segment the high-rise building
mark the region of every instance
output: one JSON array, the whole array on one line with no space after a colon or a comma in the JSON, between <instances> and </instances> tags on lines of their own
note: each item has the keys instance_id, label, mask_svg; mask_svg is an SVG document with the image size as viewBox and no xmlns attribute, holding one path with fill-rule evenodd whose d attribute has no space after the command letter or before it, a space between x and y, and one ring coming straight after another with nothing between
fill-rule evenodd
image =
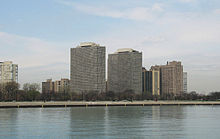
<instances>
[{"instance_id":1,"label":"high-rise building","mask_svg":"<svg viewBox=\"0 0 220 139\"><path fill-rule=\"evenodd\" d=\"M186 93L187 93L188 89L187 91L187 72L183 72L183 92Z\"/></svg>"},{"instance_id":2,"label":"high-rise building","mask_svg":"<svg viewBox=\"0 0 220 139\"><path fill-rule=\"evenodd\" d=\"M160 72L158 68L154 68L149 71L148 71L144 68L143 67L142 74L142 81L143 93L150 93L152 95L160 95Z\"/></svg>"},{"instance_id":3,"label":"high-rise building","mask_svg":"<svg viewBox=\"0 0 220 139\"><path fill-rule=\"evenodd\" d=\"M105 47L91 42L85 42L87 43L82 43L78 46L75 48L71 48L71 64L70 71L71 69L70 82L70 91L72 92L81 93L85 91L93 91L104 92L106 88L105 86L106 82L105 73L105 61L106 63L105 56Z\"/></svg>"},{"instance_id":4,"label":"high-rise building","mask_svg":"<svg viewBox=\"0 0 220 139\"><path fill-rule=\"evenodd\" d=\"M132 90L136 93L142 93L142 53L129 48L125 48L123 49L118 49L117 52L108 55L108 91L121 92L123 92L127 90Z\"/></svg>"},{"instance_id":5,"label":"high-rise building","mask_svg":"<svg viewBox=\"0 0 220 139\"><path fill-rule=\"evenodd\" d=\"M142 68L142 91L144 94L147 93L152 94L152 72L147 70L144 68Z\"/></svg>"},{"instance_id":6,"label":"high-rise building","mask_svg":"<svg viewBox=\"0 0 220 139\"><path fill-rule=\"evenodd\" d=\"M172 94L176 95L181 93L182 91L183 93L183 65L182 67L181 62L174 61L172 62L167 62L167 65L155 66L151 67L154 68L156 68L155 67L160 69L160 85L161 93L164 94Z\"/></svg>"},{"instance_id":7,"label":"high-rise building","mask_svg":"<svg viewBox=\"0 0 220 139\"><path fill-rule=\"evenodd\" d=\"M16 64L14 64L10 61L6 61L4 62L0 62L0 83L14 82L18 82L18 65Z\"/></svg>"},{"instance_id":8,"label":"high-rise building","mask_svg":"<svg viewBox=\"0 0 220 139\"><path fill-rule=\"evenodd\" d=\"M151 69L152 75L152 95L158 95L159 97L160 93L160 70L157 68L153 68Z\"/></svg>"}]
</instances>

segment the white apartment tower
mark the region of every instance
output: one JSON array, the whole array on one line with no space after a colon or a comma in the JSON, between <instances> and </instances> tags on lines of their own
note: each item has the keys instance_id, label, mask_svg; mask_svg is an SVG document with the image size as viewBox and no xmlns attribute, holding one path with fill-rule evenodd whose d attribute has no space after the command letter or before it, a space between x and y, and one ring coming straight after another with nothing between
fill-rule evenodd
<instances>
[{"instance_id":1,"label":"white apartment tower","mask_svg":"<svg viewBox=\"0 0 220 139\"><path fill-rule=\"evenodd\" d=\"M14 82L18 82L18 65L16 64L14 64L10 61L6 61L4 62L0 62L0 83Z\"/></svg>"}]
</instances>

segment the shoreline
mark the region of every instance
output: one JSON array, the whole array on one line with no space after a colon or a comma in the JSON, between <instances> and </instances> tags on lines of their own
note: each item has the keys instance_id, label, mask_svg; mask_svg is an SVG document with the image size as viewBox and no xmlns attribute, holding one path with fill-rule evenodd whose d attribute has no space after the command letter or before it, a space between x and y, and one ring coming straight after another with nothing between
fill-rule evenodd
<instances>
[{"instance_id":1,"label":"shoreline","mask_svg":"<svg viewBox=\"0 0 220 139\"><path fill-rule=\"evenodd\" d=\"M110 101L93 101L95 102L87 101L52 101L44 102L40 101L32 102L0 102L0 108L38 108L63 107L96 107L103 106L101 107L114 106L161 106L178 105L220 105L220 101L152 101L148 100L150 101L132 101L134 102L126 101L116 101L118 102Z\"/></svg>"}]
</instances>

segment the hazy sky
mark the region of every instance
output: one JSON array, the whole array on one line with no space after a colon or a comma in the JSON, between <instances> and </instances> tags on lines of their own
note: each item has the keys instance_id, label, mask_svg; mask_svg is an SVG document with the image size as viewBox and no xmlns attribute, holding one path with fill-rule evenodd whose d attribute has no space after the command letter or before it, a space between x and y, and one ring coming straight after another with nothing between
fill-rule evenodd
<instances>
[{"instance_id":1,"label":"hazy sky","mask_svg":"<svg viewBox=\"0 0 220 139\"><path fill-rule=\"evenodd\" d=\"M220 0L0 0L0 61L6 61L10 60L19 65L19 83L34 82L41 82L48 78L59 79L63 77L69 78L70 48L75 46L84 41L92 41L107 47L107 53L113 53L119 48L132 48L143 52L143 66L149 69L151 65L164 64L168 61L176 60L181 61L184 66L184 71L188 71L188 91L195 90L200 93L206 93L212 91L220 91Z\"/></svg>"}]
</instances>

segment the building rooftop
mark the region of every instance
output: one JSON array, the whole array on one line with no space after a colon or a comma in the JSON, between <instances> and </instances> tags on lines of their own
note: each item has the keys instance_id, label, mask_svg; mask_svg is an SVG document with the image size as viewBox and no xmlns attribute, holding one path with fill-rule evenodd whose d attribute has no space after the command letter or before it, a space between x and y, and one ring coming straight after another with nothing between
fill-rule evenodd
<instances>
[{"instance_id":1,"label":"building rooftop","mask_svg":"<svg viewBox=\"0 0 220 139\"><path fill-rule=\"evenodd\" d=\"M3 61L5 62L0 62L1 63L8 64L12 64L12 61Z\"/></svg>"},{"instance_id":2,"label":"building rooftop","mask_svg":"<svg viewBox=\"0 0 220 139\"><path fill-rule=\"evenodd\" d=\"M174 61L168 62L167 60L167 65L181 65L181 62L179 61Z\"/></svg>"},{"instance_id":3,"label":"building rooftop","mask_svg":"<svg viewBox=\"0 0 220 139\"><path fill-rule=\"evenodd\" d=\"M11 61L3 61L5 62L0 61L0 64L9 65L11 64L16 65L18 64L12 64L14 63Z\"/></svg>"},{"instance_id":4,"label":"building rooftop","mask_svg":"<svg viewBox=\"0 0 220 139\"><path fill-rule=\"evenodd\" d=\"M135 50L130 48L120 48L122 49L118 49L115 53L115 54L122 53L126 53L135 52L139 52Z\"/></svg>"},{"instance_id":5,"label":"building rooftop","mask_svg":"<svg viewBox=\"0 0 220 139\"><path fill-rule=\"evenodd\" d=\"M77 48L82 47L94 47L97 46L95 47L99 46L100 46L100 45L93 42L81 42L83 43L79 43L81 44L77 46Z\"/></svg>"}]
</instances>

